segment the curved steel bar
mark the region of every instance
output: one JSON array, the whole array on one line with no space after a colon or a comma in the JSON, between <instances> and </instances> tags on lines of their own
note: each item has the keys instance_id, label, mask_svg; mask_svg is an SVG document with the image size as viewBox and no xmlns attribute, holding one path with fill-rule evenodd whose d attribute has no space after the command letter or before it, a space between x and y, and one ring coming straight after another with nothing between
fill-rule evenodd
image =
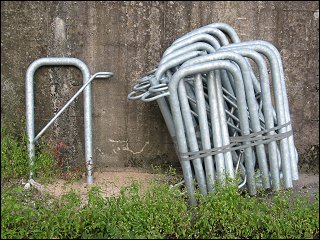
<instances>
[{"instance_id":1,"label":"curved steel bar","mask_svg":"<svg viewBox=\"0 0 320 240\"><path fill-rule=\"evenodd\" d=\"M240 39L237 34L235 30L229 25L225 23L213 23L208 25L207 25L194 30L182 36L176 40L174 41L172 45L175 45L186 39L198 34L205 33L211 34L216 36L220 39L221 45L228 45L229 43L228 39L225 37L227 36L230 38L231 42L236 43L240 42ZM226 83L224 79L227 79L231 77L230 75L228 76L225 75L225 71L223 70L222 69L223 73L222 78L223 84L227 83L228 85L228 80ZM257 81L256 83L255 81L254 86L256 88ZM231 80L231 84L233 85L233 83ZM233 91L228 90L231 92ZM222 32L223 34L220 33Z\"/></svg>"},{"instance_id":2,"label":"curved steel bar","mask_svg":"<svg viewBox=\"0 0 320 240\"><path fill-rule=\"evenodd\" d=\"M260 40L257 40L253 41L243 42L243 45L250 44L248 45L255 44L260 44L264 46L269 47L274 53L279 65L281 82L285 112L287 122L290 122L291 120L289 106L287 94L285 80L283 67L281 58L280 54L278 50L274 45L269 42ZM291 162L292 179L294 180L298 180L299 178L297 163L298 163L298 156L297 151L295 147L293 135L292 135L288 137L289 146ZM292 126L291 124L286 127L287 131L292 131Z\"/></svg>"},{"instance_id":3,"label":"curved steel bar","mask_svg":"<svg viewBox=\"0 0 320 240\"><path fill-rule=\"evenodd\" d=\"M34 164L35 151L35 147L34 110L34 87L33 80L36 70L42 66L58 66L63 65L74 66L80 69L83 76L83 83L85 84L90 78L90 72L86 64L80 60L76 58L56 57L50 57L46 58L42 58L38 59L28 66L26 77L26 120L28 140L29 140L28 147L31 168ZM84 126L85 160L88 174L87 181L89 184L93 183L92 168L93 168L92 149L92 113L91 106L92 108L91 95L91 87L89 84L84 91ZM30 178L34 177L32 170L30 173Z\"/></svg>"},{"instance_id":4,"label":"curved steel bar","mask_svg":"<svg viewBox=\"0 0 320 240\"><path fill-rule=\"evenodd\" d=\"M182 46L187 43L188 43L189 40L191 43L194 38L195 40L197 36L203 34L203 33L207 33L211 34L219 39L222 45L226 45L229 43L227 38L222 31L217 28L216 28L209 25L204 27L200 28L200 30L196 30L196 34L188 35L187 37L183 37L183 40L179 41L175 41L169 48L171 50L167 52L172 52L171 48L172 49L177 49L177 48ZM232 93L233 93L234 85L233 80L229 73L228 73L223 70L222 77L223 86L224 86ZM228 28L227 32L228 32L235 37L234 40L239 40L235 32L231 27L226 24L222 24L221 23L222 28ZM216 49L220 48L220 43L217 44L212 46ZM219 24L213 24L216 26L221 25ZM198 36L199 40L202 38ZM162 55L165 56L166 54Z\"/></svg>"},{"instance_id":5,"label":"curved steel bar","mask_svg":"<svg viewBox=\"0 0 320 240\"><path fill-rule=\"evenodd\" d=\"M192 107L193 115L197 117L198 119L199 115L195 113L197 106L197 102L194 95L190 96L193 92L187 90L188 96L187 96L190 103ZM238 123L239 123L239 119L230 112L228 110L224 109L226 114L227 115ZM226 123L233 129L241 133L241 129L240 129L234 125L234 124L229 121ZM206 109L208 116L208 117L211 121L210 113L210 111L209 107L205 107L208 109ZM250 127L250 132L252 132L252 130ZM209 126L211 126L210 123L209 121ZM210 101L210 98L208 98L209 100L207 101ZM219 109L217 108L212 108L215 109ZM220 132L220 128L219 126L219 130ZM217 144L214 145L217 146ZM187 84L186 86L188 86ZM250 119L249 117L248 119Z\"/></svg>"},{"instance_id":6,"label":"curved steel bar","mask_svg":"<svg viewBox=\"0 0 320 240\"><path fill-rule=\"evenodd\" d=\"M164 75L166 71L170 70L172 68L179 66L186 61L192 58L202 55L205 52L203 51L190 51L177 56L177 57L165 62L164 63L159 65L155 73L155 77L151 82L151 83L153 86L159 84L160 80Z\"/></svg>"},{"instance_id":7,"label":"curved steel bar","mask_svg":"<svg viewBox=\"0 0 320 240\"><path fill-rule=\"evenodd\" d=\"M76 97L82 93L82 92L87 86L89 84L96 78L102 78L98 76L103 74L104 78L108 78L114 75L110 72L99 72L95 74L75 93L73 97L71 97L69 101L58 111L55 115L47 124L37 135L34 139L35 143L44 133L52 124L63 112L76 98Z\"/></svg>"},{"instance_id":8,"label":"curved steel bar","mask_svg":"<svg viewBox=\"0 0 320 240\"><path fill-rule=\"evenodd\" d=\"M273 110L271 93L269 83L270 83L269 78L267 65L264 59L260 54L253 50L248 49L243 47L236 49L235 47L232 51L239 54L243 56L251 59L257 64L259 72L261 86L262 108L265 119L265 125L266 129L271 129L274 127ZM277 145L275 141L268 143L268 153L269 157L270 169L272 181L272 186L274 190L280 190L280 176L277 155ZM270 131L267 135L274 135L275 133L274 131ZM221 49L218 51L230 51L226 50Z\"/></svg>"},{"instance_id":9,"label":"curved steel bar","mask_svg":"<svg viewBox=\"0 0 320 240\"><path fill-rule=\"evenodd\" d=\"M210 71L208 75L208 82L207 80L208 92L209 101L210 115L211 123L213 135L213 142L215 147L219 147L223 145L222 130L221 123L220 119L221 119L220 113L218 96L217 81L221 80L219 75L221 71ZM229 171L227 164L227 159L228 153L227 155L223 154L218 154L215 156L217 176L220 181L220 184L225 185L225 173L232 178L234 177L233 171Z\"/></svg>"},{"instance_id":10,"label":"curved steel bar","mask_svg":"<svg viewBox=\"0 0 320 240\"><path fill-rule=\"evenodd\" d=\"M208 52L213 52L215 51L214 47L207 43L201 42L197 42L184 47L178 49L171 53L167 55L162 58L159 65L160 65L170 60L171 59L173 59L180 55L184 54L188 52L199 50L205 50Z\"/></svg>"},{"instance_id":11,"label":"curved steel bar","mask_svg":"<svg viewBox=\"0 0 320 240\"><path fill-rule=\"evenodd\" d=\"M178 146L181 153L186 153L188 149L186 147L186 139L185 137L183 123L177 90L180 80L189 75L205 72L207 72L218 69L225 69L231 72L232 75L235 80L236 88L236 94L238 101L239 112L240 126L243 132L242 133L243 136L250 134L249 127L248 117L246 109L246 101L245 90L241 76L241 73L236 66L228 61L222 60L218 60L216 61L203 63L179 69L173 76L169 84L169 90L170 94L169 98L173 119L175 123L176 129ZM253 156L252 147L246 148L244 153L248 179L247 184L249 192L252 195L256 194L256 188L254 176L254 168L252 156ZM190 182L191 176L184 171L184 176L186 180L186 183L189 182L187 186L189 190L189 195L192 200L193 198L193 189L189 188ZM184 164L189 162L182 159L181 163ZM184 165L182 169L185 169Z\"/></svg>"},{"instance_id":12,"label":"curved steel bar","mask_svg":"<svg viewBox=\"0 0 320 240\"><path fill-rule=\"evenodd\" d=\"M140 91L146 89L148 89L150 86L150 81L148 80L146 80L142 82L138 82L138 84L136 84L133 88L134 91Z\"/></svg>"},{"instance_id":13,"label":"curved steel bar","mask_svg":"<svg viewBox=\"0 0 320 240\"><path fill-rule=\"evenodd\" d=\"M210 39L215 39L212 37L210 38L210 35L206 34L207 35L201 34L197 34L180 42L176 44L171 46L168 51L165 52L164 57L168 54L171 53L172 56L175 53L174 50L178 51L178 50L182 51L178 48L180 48L184 46L184 50L185 49L189 48L185 45L192 43L196 40L207 40L209 37L209 39L213 45L214 41ZM219 31L213 31L213 33L218 32L221 34L218 36L224 40L220 40L225 44L229 43L228 42L227 38L222 34L221 35L222 32L218 30ZM228 172L229 174L228 175L233 177L234 176L233 171L233 167L230 167ZM232 165L232 158L229 152L225 154L229 157L229 165ZM212 47L216 48L220 48L220 44L218 43L217 43ZM224 170L224 164L222 165L220 164L221 167L218 168ZM222 178L223 174L219 174L220 179ZM220 157L220 153L218 157L217 155L218 160ZM207 29L210 31L212 32L212 29ZM194 141L189 138L188 139L190 141ZM156 78L158 79L161 77L159 76ZM191 45L191 46L195 46L193 45L195 44ZM206 133L202 133L202 135L204 134ZM164 61L166 60L161 60ZM161 62L160 65L161 67ZM189 47L190 48L190 44Z\"/></svg>"},{"instance_id":14,"label":"curved steel bar","mask_svg":"<svg viewBox=\"0 0 320 240\"><path fill-rule=\"evenodd\" d=\"M192 52L187 52L183 54L179 55L175 58L161 64L159 66L156 73L156 78L154 79L155 81L151 84L158 84L157 86L159 85L158 83L167 70L180 65L186 61L202 54L204 52L202 51L190 51ZM204 171L202 165L201 159L196 159L192 161L195 171L196 178L199 186L200 191L202 194L206 194L207 190ZM191 149L194 151L198 151L196 149L192 148L193 145L191 143ZM162 102L167 105L167 101L166 103L163 99ZM196 138L192 140L196 142ZM191 131L191 127L189 130ZM197 45L200 46L201 48L201 45Z\"/></svg>"},{"instance_id":15,"label":"curved steel bar","mask_svg":"<svg viewBox=\"0 0 320 240\"><path fill-rule=\"evenodd\" d=\"M167 84L163 83L153 86L150 87L149 90L151 93L154 93L168 90L168 88Z\"/></svg>"},{"instance_id":16,"label":"curved steel bar","mask_svg":"<svg viewBox=\"0 0 320 240\"><path fill-rule=\"evenodd\" d=\"M229 43L227 38L219 29L210 27L207 27L203 29L204 33L199 33L195 34L183 39L183 40L173 44L167 49L163 55L163 57L165 57L169 54L183 47L185 47L198 41L208 42L214 49L219 49L222 43L222 45L226 45ZM234 83L233 85L232 77L231 77L226 74L224 74L222 78L224 86L225 85L233 94ZM217 41L215 37L216 37L220 40L221 44ZM213 35L214 36L212 36L206 33L209 33ZM211 52L213 51L208 51Z\"/></svg>"},{"instance_id":17,"label":"curved steel bar","mask_svg":"<svg viewBox=\"0 0 320 240\"><path fill-rule=\"evenodd\" d=\"M231 43L239 43L241 42L239 37L234 29L229 25L225 23L212 23L194 30L193 30L190 32L177 39L172 45L179 43L181 41L185 40L185 39L197 34L202 33L209 33L214 30L211 29L217 29L223 32L231 39ZM253 82L255 90L258 92L260 91L258 81L256 81L256 78L253 78ZM222 42L222 45L228 45L228 42L224 42L226 41ZM222 77L225 78L225 77L226 76Z\"/></svg>"},{"instance_id":18,"label":"curved steel bar","mask_svg":"<svg viewBox=\"0 0 320 240\"><path fill-rule=\"evenodd\" d=\"M219 30L228 35L232 42L240 42L240 40L237 34L233 28L229 25L224 23L213 23L199 28L194 30L182 36L173 42L173 44L175 44L183 40L196 34L210 32L212 32L214 28L215 29ZM228 44L228 42L224 43L227 44Z\"/></svg>"},{"instance_id":19,"label":"curved steel bar","mask_svg":"<svg viewBox=\"0 0 320 240\"><path fill-rule=\"evenodd\" d=\"M145 102L149 102L165 97L169 95L169 92L167 91L160 93L162 92L157 92L156 94L149 91L145 93L144 93L141 98L141 100ZM149 95L154 95L152 96Z\"/></svg>"},{"instance_id":20,"label":"curved steel bar","mask_svg":"<svg viewBox=\"0 0 320 240\"><path fill-rule=\"evenodd\" d=\"M162 58L175 51L181 48L192 44L198 42L203 42L207 43L215 48L219 48L221 46L217 39L214 37L206 33L199 33L201 34L197 34L183 40L178 43L172 45L168 48L165 51L162 56Z\"/></svg>"},{"instance_id":21,"label":"curved steel bar","mask_svg":"<svg viewBox=\"0 0 320 240\"><path fill-rule=\"evenodd\" d=\"M207 34L200 34L188 39L187 39L179 44L170 47L168 52L167 50L161 62L158 69L163 68L156 73L157 77L156 79L160 79L163 73L167 70L166 63L171 62L176 65L180 64L188 60L189 58L182 59L181 57L176 62L172 60L165 60L170 58L170 56L175 56L181 52L180 56L185 56L185 55L189 54L189 49L203 49L209 52L214 52L215 48L219 48L220 44L211 36ZM203 172L203 168L201 163L201 159L195 159L193 163L195 170L196 178L199 184L200 192L205 192L206 186L204 181L205 177ZM212 160L212 156L210 156L205 159L205 168L207 179L207 186L209 191L213 191L214 177L214 170ZM187 130L189 145L192 151L198 151L197 139L195 136L194 127L188 127ZM210 143L210 138L208 135L209 131L203 132L206 127L203 123L204 119L206 119L206 116L199 115L202 122L199 127L202 129L202 138L206 135L209 140L205 142L206 148L210 149L211 145ZM224 162L222 166L219 161L219 169L223 169L219 173L219 179L224 182L223 178L224 174L220 173L224 170ZM210 47L206 44L202 43L193 43L197 40L205 40L209 42L214 48ZM189 116L185 116L189 121L189 123L193 122L192 117L188 118ZM181 86L179 91L185 92L185 87ZM189 108L189 105L185 106ZM189 111L183 111L184 113ZM199 96L203 94L198 94Z\"/></svg>"},{"instance_id":22,"label":"curved steel bar","mask_svg":"<svg viewBox=\"0 0 320 240\"><path fill-rule=\"evenodd\" d=\"M176 61L173 59L189 52L194 51L204 50L212 52L216 50L213 47L206 43L196 43L182 48L168 55L164 58L160 62L159 66L171 60ZM176 138L175 129L169 107L165 99L163 98L158 98L157 101L158 104L161 112L163 116L170 134L175 144L176 144ZM151 86L158 84L159 83L155 80L151 80Z\"/></svg>"},{"instance_id":23,"label":"curved steel bar","mask_svg":"<svg viewBox=\"0 0 320 240\"><path fill-rule=\"evenodd\" d=\"M190 58L197 56L204 52L202 51L190 51L177 56L174 58L170 59L166 62L162 64L159 64L158 67L154 73L155 73L155 77L150 79L150 82L151 86L155 86L155 85L159 84L161 78L164 73L169 69L181 64L183 62ZM165 99L161 98L158 98L157 101L158 104L161 112L166 123L169 133L175 143L175 133L174 126L170 110L168 105ZM199 48L202 45L198 45Z\"/></svg>"},{"instance_id":24,"label":"curved steel bar","mask_svg":"<svg viewBox=\"0 0 320 240\"><path fill-rule=\"evenodd\" d=\"M141 99L143 96L143 95L147 93L148 91L139 90L137 91L134 90L130 92L127 97L128 99L133 100ZM137 94L139 93L139 95L135 95Z\"/></svg>"},{"instance_id":25,"label":"curved steel bar","mask_svg":"<svg viewBox=\"0 0 320 240\"><path fill-rule=\"evenodd\" d=\"M237 48L243 46L250 49L254 50L262 54L267 58L270 63L272 77L272 81L276 106L276 110L278 125L282 125L286 123L288 119L286 118L284 98L285 98L282 90L281 77L281 73L279 63L276 55L273 50L269 47L265 45L259 43L255 43L255 41L251 41L244 44L238 43L234 45L223 46L224 49L232 50L233 48ZM292 176L291 165L296 164L295 159L296 158L292 159L290 154L288 138L280 139L280 146L282 166L282 170L284 178L285 186L287 188L293 188L292 180ZM287 132L287 128L280 128L279 133ZM290 162L294 160L294 163Z\"/></svg>"},{"instance_id":26,"label":"curved steel bar","mask_svg":"<svg viewBox=\"0 0 320 240\"><path fill-rule=\"evenodd\" d=\"M195 42L198 41L206 41L210 43L215 49L219 49L222 45L227 45L229 42L227 38L222 31L217 28L216 28L209 26L205 26L195 34L189 35L187 37L183 37L183 40L179 41L175 41L165 52L163 55L163 57L182 47ZM224 85L233 93L234 83L233 85L232 77L226 73L227 74L223 74L222 80ZM233 31L227 31L234 35L234 34L236 35L237 34ZM220 39L221 45L216 39L216 38ZM208 41L209 35L211 38ZM225 72L224 70L221 71ZM217 38L212 37L213 36Z\"/></svg>"},{"instance_id":27,"label":"curved steel bar","mask_svg":"<svg viewBox=\"0 0 320 240\"><path fill-rule=\"evenodd\" d=\"M188 66L195 64L217 60L231 60L237 63L240 68L243 77L246 95L252 128L255 133L261 131L258 109L256 104L253 86L251 79L248 65L244 58L240 55L231 51L227 52L228 51L221 52L217 51L217 52L200 57L192 59L184 63L181 67ZM267 160L265 152L264 145L256 145L257 150L259 165L261 169L263 176L263 181L266 188L270 187L269 173L268 169ZM224 144L229 144L229 134L226 125L226 119L224 118L223 120L221 119L223 139L224 139ZM226 158L226 164L228 167L228 171L231 171L233 174L233 166L231 154L229 151L229 158ZM221 105L220 115L225 116L224 111L224 107L225 106ZM223 103L222 99L223 97L221 94L217 103ZM220 91L222 91L221 85L219 87ZM232 173L231 177L235 177Z\"/></svg>"},{"instance_id":28,"label":"curved steel bar","mask_svg":"<svg viewBox=\"0 0 320 240\"><path fill-rule=\"evenodd\" d=\"M181 98L187 96L186 89L183 80L179 84L178 92L181 105L181 109L182 117L186 125L185 131L187 136L188 144L191 151L199 151L196 134L195 132L193 119L191 113L190 107L188 101L182 101ZM206 160L205 163L205 171L202 166L202 161L199 157L192 162L194 166L195 174L196 179L199 186L200 192L206 194L208 189L209 193L213 190L214 180L213 163ZM188 150L188 145L184 147ZM179 138L178 134L176 138ZM193 127L186 127L191 126Z\"/></svg>"}]
</instances>

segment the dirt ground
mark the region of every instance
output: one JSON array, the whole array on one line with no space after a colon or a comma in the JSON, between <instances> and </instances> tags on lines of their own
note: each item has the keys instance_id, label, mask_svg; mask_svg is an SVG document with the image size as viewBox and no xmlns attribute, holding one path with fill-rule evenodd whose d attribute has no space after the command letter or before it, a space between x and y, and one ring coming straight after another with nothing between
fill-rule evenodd
<instances>
[{"instance_id":1,"label":"dirt ground","mask_svg":"<svg viewBox=\"0 0 320 240\"><path fill-rule=\"evenodd\" d=\"M134 181L138 181L141 185L142 190L146 188L152 179L156 179L160 174L154 174L148 173L135 169L119 169L117 170L100 171L94 173L94 184L90 186L87 185L85 177L76 182L68 183L63 180L59 180L52 184L45 185L45 191L57 197L61 196L71 190L73 190L80 193L81 199L84 204L87 200L87 193L91 186L98 186L101 188L101 192L104 197L116 196L119 195L121 187L129 186ZM309 174L303 173L299 175L299 180L293 182L295 192L302 194L309 194L313 195L314 193L319 192L319 174Z\"/></svg>"},{"instance_id":2,"label":"dirt ground","mask_svg":"<svg viewBox=\"0 0 320 240\"><path fill-rule=\"evenodd\" d=\"M312 194L318 192L319 192L319 174L311 174L303 173L299 175L299 180L295 181L294 180L293 187L294 185L294 190L300 193L307 193Z\"/></svg>"},{"instance_id":3,"label":"dirt ground","mask_svg":"<svg viewBox=\"0 0 320 240\"><path fill-rule=\"evenodd\" d=\"M122 187L129 187L134 180L140 183L141 189L142 191L147 188L148 184L150 184L151 180L156 179L160 175L156 174L147 173L140 170L134 169L128 168L130 169L116 169L105 171L99 171L94 173L94 183L90 186L86 183L86 179L84 176L82 179L75 182L69 182L69 183L64 180L60 179L52 184L45 185L45 191L53 195L54 196L58 197L72 190L76 191L80 194L82 202L86 202L86 198L88 190L93 186L100 186L102 196L106 197L115 196L119 195Z\"/></svg>"}]
</instances>

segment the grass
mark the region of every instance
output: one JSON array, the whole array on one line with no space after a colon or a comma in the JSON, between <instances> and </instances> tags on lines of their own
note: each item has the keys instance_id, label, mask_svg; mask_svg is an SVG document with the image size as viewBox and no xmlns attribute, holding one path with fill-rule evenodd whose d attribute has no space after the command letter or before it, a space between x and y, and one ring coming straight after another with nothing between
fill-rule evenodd
<instances>
[{"instance_id":1,"label":"grass","mask_svg":"<svg viewBox=\"0 0 320 240\"><path fill-rule=\"evenodd\" d=\"M64 158L61 153L61 149L66 146L62 143L48 143L44 140L36 145L35 152L34 165L30 167L30 161L29 161L27 145L28 141L26 135L18 124L15 130L9 129L4 126L1 126L1 184L12 179L23 178L28 180L31 169L35 173L35 177L42 182L51 182L58 177L68 181L76 180L80 178L82 174L85 170L85 166L81 166L76 168L73 168L65 163Z\"/></svg>"},{"instance_id":2,"label":"grass","mask_svg":"<svg viewBox=\"0 0 320 240\"><path fill-rule=\"evenodd\" d=\"M118 238L122 239L129 238L133 239L138 238L176 239L183 238L189 239L220 238L228 239L241 238L275 239L284 238L319 238L319 192L315 197L315 201L311 201L309 197L298 195L291 191L280 191L270 195L263 191L254 197L250 196L243 192L238 191L237 186L231 182L224 187L216 186L215 192L211 193L207 196L197 194L198 205L194 207L188 205L186 196L182 194L183 190L178 187L172 188L168 181L159 180L152 183L150 187L141 194L139 182L133 182L131 186L122 188L119 196L115 197L103 198L99 186L91 187L88 193L88 203L82 204L80 200L80 195L72 191L58 198L46 194L42 194L33 188L25 189L20 185L17 179L28 176L28 172L25 149L22 140L12 137L8 132L2 131L1 152L1 163L3 163L3 155L13 169L1 166L1 239L56 238L60 239L81 238ZM54 160L48 151L43 151L42 159L49 163L38 170L40 175L54 166ZM170 168L168 174L172 176L176 173ZM8 181L12 182L4 186Z\"/></svg>"}]
</instances>

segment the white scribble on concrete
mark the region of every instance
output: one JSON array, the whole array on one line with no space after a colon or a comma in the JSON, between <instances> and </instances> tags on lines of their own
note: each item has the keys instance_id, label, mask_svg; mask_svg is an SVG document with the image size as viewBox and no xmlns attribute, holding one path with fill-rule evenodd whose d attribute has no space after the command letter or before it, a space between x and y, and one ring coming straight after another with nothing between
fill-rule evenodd
<instances>
[{"instance_id":1,"label":"white scribble on concrete","mask_svg":"<svg viewBox=\"0 0 320 240\"><path fill-rule=\"evenodd\" d=\"M149 144L149 141L147 141L141 149L141 150L136 152L130 149L129 146L128 139L126 140L117 140L109 139L108 138L109 142L116 143L124 144L126 145L121 147L123 148L120 148L119 146L115 149L113 149L113 152L116 153L121 150L126 151L128 151L132 153L133 155L142 153L147 145Z\"/></svg>"}]
</instances>

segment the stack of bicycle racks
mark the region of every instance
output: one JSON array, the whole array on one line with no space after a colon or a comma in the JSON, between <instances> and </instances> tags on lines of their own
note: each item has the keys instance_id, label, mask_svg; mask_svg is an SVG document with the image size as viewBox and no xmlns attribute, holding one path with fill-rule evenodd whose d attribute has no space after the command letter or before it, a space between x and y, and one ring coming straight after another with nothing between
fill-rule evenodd
<instances>
[{"instance_id":1,"label":"stack of bicycle racks","mask_svg":"<svg viewBox=\"0 0 320 240\"><path fill-rule=\"evenodd\" d=\"M255 195L258 187L269 188L276 190L282 188L292 188L294 180L298 180L298 156L294 143L283 68L280 54L276 48L269 42L259 40L241 42L235 30L226 23L215 23L193 30L174 41L170 47L166 49L157 67L140 79L129 94L127 99L139 99L145 102L157 101L179 156L180 163L183 171L184 183L188 193L190 203L196 206L195 189L204 195L215 190L216 183L225 184L226 179L239 179L239 188L246 188L250 195Z\"/></svg>"}]
</instances>

